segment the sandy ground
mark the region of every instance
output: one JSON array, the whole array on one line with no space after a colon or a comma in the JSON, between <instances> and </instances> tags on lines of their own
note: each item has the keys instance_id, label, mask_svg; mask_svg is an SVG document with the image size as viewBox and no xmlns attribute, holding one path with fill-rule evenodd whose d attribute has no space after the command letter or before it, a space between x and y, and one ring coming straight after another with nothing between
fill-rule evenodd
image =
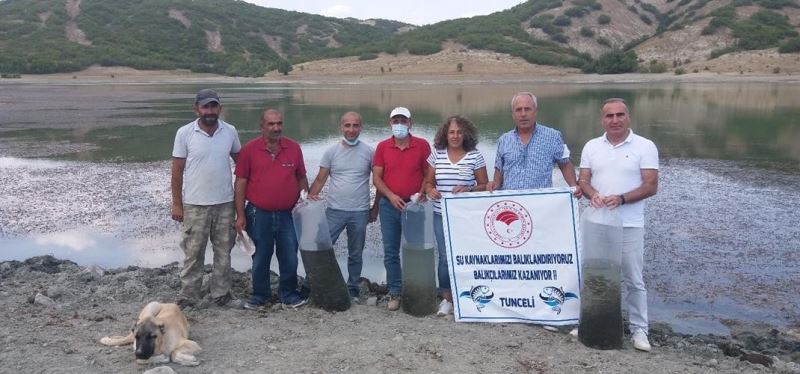
<instances>
[{"instance_id":1,"label":"sandy ground","mask_svg":"<svg viewBox=\"0 0 800 374\"><path fill-rule=\"evenodd\" d=\"M416 56L405 53L396 55L380 54L376 59L361 61L356 57L347 57L306 62L294 65L292 70L287 76L273 71L259 78L225 77L212 74L196 74L186 70L163 70L143 71L125 67L107 67L93 66L81 72L38 75L24 75L19 79L2 79L0 83L50 83L83 84L102 82L129 82L133 83L168 82L197 83L201 82L260 83L279 82L310 83L327 82L332 83L387 82L466 83L487 81L498 82L568 82L581 83L620 82L735 82L748 81L761 82L770 81L775 82L800 81L800 54L779 54L776 49L731 53L709 61L693 61L676 67L670 66L669 72L658 74L620 74L608 75L584 74L578 69L530 64L520 58L490 51L470 50L456 44L448 44L441 52L426 56ZM687 74L675 75L676 68L682 68Z\"/></svg>"},{"instance_id":2,"label":"sandy ground","mask_svg":"<svg viewBox=\"0 0 800 374\"><path fill-rule=\"evenodd\" d=\"M204 305L186 310L191 326L191 337L201 345L200 365L192 368L169 364L176 372L206 373L271 372L284 373L385 372L438 373L460 372L581 373L701 373L800 372L800 365L767 355L749 354L747 348L772 345L773 352L779 346L798 348L798 337L773 332L761 337L743 333L741 341L711 336L681 336L662 326L651 326L652 353L636 352L627 340L622 350L602 351L586 348L564 331L552 333L533 325L511 324L455 323L451 317L413 317L401 312L388 312L379 286L362 282L362 303L344 312L330 313L311 305L294 310L278 304L256 311L236 310ZM0 342L0 372L49 373L135 373L156 366L135 364L131 347L113 348L98 344L100 337L125 333L142 307L150 300L172 301L179 285L177 263L154 269L132 267L108 270L82 267L47 256L21 261L0 262ZM234 293L243 297L249 287L249 275L234 273Z\"/></svg>"}]
</instances>

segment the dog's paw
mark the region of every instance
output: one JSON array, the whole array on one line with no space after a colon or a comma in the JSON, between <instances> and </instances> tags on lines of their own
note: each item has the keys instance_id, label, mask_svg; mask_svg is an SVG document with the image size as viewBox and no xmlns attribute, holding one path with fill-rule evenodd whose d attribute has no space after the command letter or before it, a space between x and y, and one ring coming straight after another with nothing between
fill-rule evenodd
<instances>
[{"instance_id":1,"label":"dog's paw","mask_svg":"<svg viewBox=\"0 0 800 374\"><path fill-rule=\"evenodd\" d=\"M200 364L200 361L193 355L185 353L176 353L174 362L184 366L196 366Z\"/></svg>"},{"instance_id":2,"label":"dog's paw","mask_svg":"<svg viewBox=\"0 0 800 374\"><path fill-rule=\"evenodd\" d=\"M107 345L111 345L112 340L110 337L106 336L107 337L104 337L99 340L100 344Z\"/></svg>"}]
</instances>

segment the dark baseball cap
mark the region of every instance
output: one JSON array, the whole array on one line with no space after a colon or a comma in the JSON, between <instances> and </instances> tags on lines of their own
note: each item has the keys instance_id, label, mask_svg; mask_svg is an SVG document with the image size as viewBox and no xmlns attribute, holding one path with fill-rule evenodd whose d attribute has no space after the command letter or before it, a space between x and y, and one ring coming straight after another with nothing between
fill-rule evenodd
<instances>
[{"instance_id":1,"label":"dark baseball cap","mask_svg":"<svg viewBox=\"0 0 800 374\"><path fill-rule=\"evenodd\" d=\"M200 106L205 105L211 102L215 102L219 104L220 100L218 95L216 91L209 89L203 89L197 93L196 98L196 105Z\"/></svg>"}]
</instances>

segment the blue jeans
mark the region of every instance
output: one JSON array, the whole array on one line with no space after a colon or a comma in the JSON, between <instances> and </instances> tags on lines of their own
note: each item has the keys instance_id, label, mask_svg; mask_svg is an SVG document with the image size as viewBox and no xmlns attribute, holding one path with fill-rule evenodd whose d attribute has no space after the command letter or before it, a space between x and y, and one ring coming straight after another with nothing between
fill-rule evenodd
<instances>
[{"instance_id":1,"label":"blue jeans","mask_svg":"<svg viewBox=\"0 0 800 374\"><path fill-rule=\"evenodd\" d=\"M438 288L439 293L447 292L451 291L448 263L446 253L446 247L443 229L443 219L441 213L434 213L434 233L437 245L438 257L437 275L439 287Z\"/></svg>"},{"instance_id":2,"label":"blue jeans","mask_svg":"<svg viewBox=\"0 0 800 374\"><path fill-rule=\"evenodd\" d=\"M400 249L402 228L401 217L401 212L394 207L386 197L380 199L379 215L384 252L384 264L386 272L388 290L390 295L395 296L399 296L401 292L402 282L402 276L399 250Z\"/></svg>"},{"instance_id":3,"label":"blue jeans","mask_svg":"<svg viewBox=\"0 0 800 374\"><path fill-rule=\"evenodd\" d=\"M274 248L279 264L279 297L282 303L292 304L302 300L297 288L297 275L298 261L297 252L298 244L290 211L265 211L249 203L246 207L246 228L255 245L256 250L253 256L252 274L253 282L253 290L250 303L261 304L268 302L271 298L270 279L270 264Z\"/></svg>"},{"instance_id":4,"label":"blue jeans","mask_svg":"<svg viewBox=\"0 0 800 374\"><path fill-rule=\"evenodd\" d=\"M358 281L360 280L363 263L362 255L365 243L366 235L366 230L369 219L369 210L357 211L347 211L328 208L326 214L332 243L335 244L342 231L346 229L348 241L348 260L347 264L348 274L347 286L351 296L355 297L359 297L359 292Z\"/></svg>"}]
</instances>

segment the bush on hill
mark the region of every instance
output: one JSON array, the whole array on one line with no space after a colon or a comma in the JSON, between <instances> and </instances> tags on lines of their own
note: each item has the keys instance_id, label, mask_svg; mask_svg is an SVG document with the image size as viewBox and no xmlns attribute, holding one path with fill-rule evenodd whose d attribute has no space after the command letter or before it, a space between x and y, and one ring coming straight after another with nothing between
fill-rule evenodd
<instances>
[{"instance_id":1,"label":"bush on hill","mask_svg":"<svg viewBox=\"0 0 800 374\"><path fill-rule=\"evenodd\" d=\"M789 53L800 52L800 37L795 37L786 40L782 42L778 49L779 53Z\"/></svg>"},{"instance_id":2,"label":"bush on hill","mask_svg":"<svg viewBox=\"0 0 800 374\"><path fill-rule=\"evenodd\" d=\"M602 55L594 62L586 65L583 70L588 73L607 74L618 74L636 71L638 58L635 52L629 51L613 50Z\"/></svg>"},{"instance_id":3,"label":"bush on hill","mask_svg":"<svg viewBox=\"0 0 800 374\"><path fill-rule=\"evenodd\" d=\"M777 46L780 41L788 37L793 37L798 35L792 26L788 21L788 17L771 11L763 10L755 13L747 20L737 22L733 27L733 35L739 39L738 43L738 47L745 50L763 49Z\"/></svg>"}]
</instances>

